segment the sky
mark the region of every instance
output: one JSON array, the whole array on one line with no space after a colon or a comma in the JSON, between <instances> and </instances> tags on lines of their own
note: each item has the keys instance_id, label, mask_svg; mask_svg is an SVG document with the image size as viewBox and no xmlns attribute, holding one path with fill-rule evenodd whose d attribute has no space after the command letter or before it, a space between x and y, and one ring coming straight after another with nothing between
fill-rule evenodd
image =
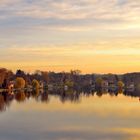
<instances>
[{"instance_id":1,"label":"sky","mask_svg":"<svg viewBox=\"0 0 140 140\"><path fill-rule=\"evenodd\" d=\"M119 73L136 72L140 71L140 4L140 0L65 0L0 0L0 67L4 67L14 71L17 69L22 69L28 72L34 72L36 69L48 71L69 71L72 69L79 69L84 73Z\"/></svg>"}]
</instances>

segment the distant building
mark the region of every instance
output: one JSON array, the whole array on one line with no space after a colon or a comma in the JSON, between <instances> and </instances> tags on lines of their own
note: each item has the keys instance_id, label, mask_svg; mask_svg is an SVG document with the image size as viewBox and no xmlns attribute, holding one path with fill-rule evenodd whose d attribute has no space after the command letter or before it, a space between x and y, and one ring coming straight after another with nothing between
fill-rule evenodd
<instances>
[{"instance_id":1,"label":"distant building","mask_svg":"<svg viewBox=\"0 0 140 140\"><path fill-rule=\"evenodd\" d=\"M102 88L108 88L108 81L107 80L103 80L102 83L101 87L102 85Z\"/></svg>"},{"instance_id":2,"label":"distant building","mask_svg":"<svg viewBox=\"0 0 140 140\"><path fill-rule=\"evenodd\" d=\"M43 89L44 87L44 83L45 82L41 81L40 81L39 85L40 83L40 88Z\"/></svg>"},{"instance_id":3,"label":"distant building","mask_svg":"<svg viewBox=\"0 0 140 140\"><path fill-rule=\"evenodd\" d=\"M134 82L133 82L126 83L126 87L125 85L126 91L134 91L135 90L135 86Z\"/></svg>"},{"instance_id":4,"label":"distant building","mask_svg":"<svg viewBox=\"0 0 140 140\"><path fill-rule=\"evenodd\" d=\"M90 81L90 85L92 90L95 90L96 85L95 80L91 79Z\"/></svg>"},{"instance_id":5,"label":"distant building","mask_svg":"<svg viewBox=\"0 0 140 140\"><path fill-rule=\"evenodd\" d=\"M53 85L52 84L48 84L48 90L51 90L49 91L53 90Z\"/></svg>"},{"instance_id":6,"label":"distant building","mask_svg":"<svg viewBox=\"0 0 140 140\"><path fill-rule=\"evenodd\" d=\"M8 89L9 91L13 91L14 87L14 81L10 81L8 84Z\"/></svg>"},{"instance_id":7,"label":"distant building","mask_svg":"<svg viewBox=\"0 0 140 140\"><path fill-rule=\"evenodd\" d=\"M64 87L65 92L66 91L68 90L68 86L66 84Z\"/></svg>"},{"instance_id":8,"label":"distant building","mask_svg":"<svg viewBox=\"0 0 140 140\"><path fill-rule=\"evenodd\" d=\"M108 81L108 88L109 90L113 90L113 91L117 89L117 83L116 82L111 80L112 81Z\"/></svg>"},{"instance_id":9,"label":"distant building","mask_svg":"<svg viewBox=\"0 0 140 140\"><path fill-rule=\"evenodd\" d=\"M33 88L32 85L27 85L27 91L32 91Z\"/></svg>"}]
</instances>

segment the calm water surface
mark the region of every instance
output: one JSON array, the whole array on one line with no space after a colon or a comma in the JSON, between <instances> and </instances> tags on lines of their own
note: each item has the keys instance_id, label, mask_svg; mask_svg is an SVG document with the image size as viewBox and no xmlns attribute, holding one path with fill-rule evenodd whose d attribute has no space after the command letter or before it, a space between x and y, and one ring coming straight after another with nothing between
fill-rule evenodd
<instances>
[{"instance_id":1,"label":"calm water surface","mask_svg":"<svg viewBox=\"0 0 140 140\"><path fill-rule=\"evenodd\" d=\"M44 94L32 97L28 96L28 100L23 94L16 98L11 101L6 102L8 103L3 103L3 100L1 99L0 107L2 112L0 114L0 140L95 140L138 140L140 137L140 105L139 98L128 97L121 94L117 96L111 96L107 94L103 95L100 97L95 94L91 95L80 94L80 96L72 96L66 97L54 95L50 95Z\"/></svg>"}]
</instances>

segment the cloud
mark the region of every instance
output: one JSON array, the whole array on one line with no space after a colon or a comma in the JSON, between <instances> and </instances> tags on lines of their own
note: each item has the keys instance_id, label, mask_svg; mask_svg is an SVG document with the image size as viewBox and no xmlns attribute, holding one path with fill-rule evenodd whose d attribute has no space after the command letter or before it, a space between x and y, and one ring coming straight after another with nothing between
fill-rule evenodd
<instances>
[{"instance_id":1,"label":"cloud","mask_svg":"<svg viewBox=\"0 0 140 140\"><path fill-rule=\"evenodd\" d=\"M65 23L65 26L70 25L75 26L74 22L75 24L76 22L79 26L84 23L85 26L94 25L100 25L107 24L108 26L116 23L120 25L125 23L125 25L128 24L137 24L137 26L140 22L139 14L140 14L139 8L140 6L140 1L135 1L129 0L121 2L118 0L100 0L102 1L94 0L81 0L77 1L71 0L44 0L40 1L34 0L35 1L29 0L16 0L12 1L6 0L7 1L2 1L1 4L6 6L7 7L0 6L0 10L2 11L2 14L0 14L0 17L7 17L7 19L15 17L18 18L24 18L26 21L26 18L34 19L39 20L42 26L46 24L45 21L47 20L51 22L54 19L56 27L59 23ZM43 23L41 22L44 21Z\"/></svg>"},{"instance_id":2,"label":"cloud","mask_svg":"<svg viewBox=\"0 0 140 140\"><path fill-rule=\"evenodd\" d=\"M126 64L131 63L128 67L132 66L132 59L133 63L139 61L140 47L140 43L139 39L140 35L140 1L138 0L67 0L0 0L0 51L2 52L0 57L2 64L12 65L11 61L15 62L17 66L20 60L25 64L28 62L34 61L34 63L42 61L46 62L47 61L49 65L52 65L62 63L62 65L70 64L80 64L84 62L83 66L88 62L96 65L100 62L100 66L107 62L109 68L115 67L110 64L114 64L114 60L118 64L124 58L123 62L121 65L122 67L126 61ZM139 69L138 63L133 68ZM98 57L103 58L99 61ZM103 70L103 67L100 67L100 70ZM113 58L111 63L111 58ZM116 68L113 69L116 71ZM130 56L134 56L133 58ZM120 65L116 65L119 67Z\"/></svg>"},{"instance_id":3,"label":"cloud","mask_svg":"<svg viewBox=\"0 0 140 140\"><path fill-rule=\"evenodd\" d=\"M16 52L19 55L26 55L28 54L34 56L32 55L39 56L55 56L69 56L73 57L78 56L82 57L83 56L104 55L127 55L140 55L140 42L139 38L129 38L129 40L125 38L124 39L120 38L121 39L105 40L99 40L88 42L81 42L72 44L63 44L55 45L50 44L42 45L40 43L39 47L38 45L14 45L9 48L8 51L12 53Z\"/></svg>"},{"instance_id":4,"label":"cloud","mask_svg":"<svg viewBox=\"0 0 140 140\"><path fill-rule=\"evenodd\" d=\"M139 10L140 2L138 1L128 1L123 5L118 4L118 1L116 0L103 0L99 1L95 0L91 1L92 0L82 0L78 1L70 0L63 1L65 0L60 0L56 1L52 0L48 1L49 0L44 0L40 2L38 2L36 1L26 5L28 7L22 7L20 11L15 14L19 15L32 17L43 18L47 18L49 17L61 19L85 19L90 18L95 19L112 20L116 19L121 20L132 20L136 18L138 18L139 12L138 8Z\"/></svg>"},{"instance_id":5,"label":"cloud","mask_svg":"<svg viewBox=\"0 0 140 140\"><path fill-rule=\"evenodd\" d=\"M1 7L5 6L9 6L9 5L14 3L15 5L18 1L19 3L19 0L11 0L13 1L9 0L2 0L0 1L0 5Z\"/></svg>"},{"instance_id":6,"label":"cloud","mask_svg":"<svg viewBox=\"0 0 140 140\"><path fill-rule=\"evenodd\" d=\"M50 42L54 44L61 42L68 42L78 40L76 41L83 40L87 40L97 38L107 37L134 36L138 37L140 34L139 30L140 28L140 10L139 12L140 3L139 1L125 0L122 1L118 0L81 0L77 1L71 0L40 0L42 1L34 0L13 0L12 2L9 0L2 0L0 6L0 28L1 32L0 34L0 38L3 38L3 41L0 41L1 45L7 46L8 42L10 43L21 42L30 42L29 44L41 42ZM60 34L64 33L65 37ZM74 31L75 37L72 34ZM55 40L54 38L60 38Z\"/></svg>"}]
</instances>

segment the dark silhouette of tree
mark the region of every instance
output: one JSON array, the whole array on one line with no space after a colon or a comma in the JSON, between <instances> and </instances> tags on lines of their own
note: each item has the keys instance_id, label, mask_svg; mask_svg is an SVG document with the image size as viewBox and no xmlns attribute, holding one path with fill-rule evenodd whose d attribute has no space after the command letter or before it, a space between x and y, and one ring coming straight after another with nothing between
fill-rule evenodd
<instances>
[{"instance_id":1,"label":"dark silhouette of tree","mask_svg":"<svg viewBox=\"0 0 140 140\"><path fill-rule=\"evenodd\" d=\"M8 87L8 80L6 79L5 78L2 84L2 88L4 89L7 89Z\"/></svg>"},{"instance_id":2,"label":"dark silhouette of tree","mask_svg":"<svg viewBox=\"0 0 140 140\"><path fill-rule=\"evenodd\" d=\"M16 77L23 77L24 78L26 74L25 73L25 72L21 70L17 70L16 75Z\"/></svg>"}]
</instances>

